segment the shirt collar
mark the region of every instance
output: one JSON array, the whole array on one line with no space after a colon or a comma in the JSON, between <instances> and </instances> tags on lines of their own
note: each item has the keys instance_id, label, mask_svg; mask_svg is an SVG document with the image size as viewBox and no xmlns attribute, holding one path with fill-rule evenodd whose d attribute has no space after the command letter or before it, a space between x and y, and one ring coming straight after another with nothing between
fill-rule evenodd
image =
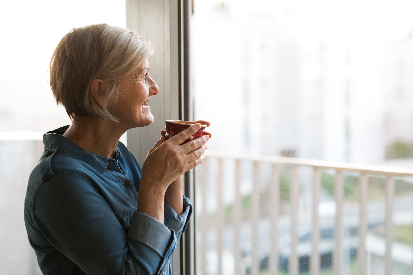
<instances>
[{"instance_id":1,"label":"shirt collar","mask_svg":"<svg viewBox=\"0 0 413 275\"><path fill-rule=\"evenodd\" d=\"M45 150L55 150L62 154L68 155L74 158L82 161L88 164L94 168L102 174L106 169L110 169L114 168L118 166L117 160L121 159L121 154L119 149L117 148L115 152L115 159L108 158L94 154L77 146L77 145L65 137L63 135L69 126L64 126L55 130L47 132L43 137L43 141L45 146Z\"/></svg>"}]
</instances>

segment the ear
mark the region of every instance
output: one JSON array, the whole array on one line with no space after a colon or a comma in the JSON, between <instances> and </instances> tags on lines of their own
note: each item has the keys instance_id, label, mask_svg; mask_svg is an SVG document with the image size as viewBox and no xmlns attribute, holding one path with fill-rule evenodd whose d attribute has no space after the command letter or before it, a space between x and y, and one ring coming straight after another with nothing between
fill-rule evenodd
<instances>
[{"instance_id":1,"label":"ear","mask_svg":"<svg viewBox=\"0 0 413 275\"><path fill-rule=\"evenodd\" d=\"M99 79L94 79L91 84L89 90L92 96L97 103L101 106L104 99L103 96L103 81Z\"/></svg>"}]
</instances>

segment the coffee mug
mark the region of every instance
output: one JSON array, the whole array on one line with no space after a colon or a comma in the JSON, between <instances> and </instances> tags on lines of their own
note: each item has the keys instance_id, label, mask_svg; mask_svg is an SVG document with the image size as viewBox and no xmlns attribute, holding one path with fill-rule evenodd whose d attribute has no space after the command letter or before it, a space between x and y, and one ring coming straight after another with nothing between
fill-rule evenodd
<instances>
[{"instance_id":1,"label":"coffee mug","mask_svg":"<svg viewBox=\"0 0 413 275\"><path fill-rule=\"evenodd\" d=\"M168 139L172 137L182 131L197 123L197 122L193 121L189 121L171 120L166 120L165 123L165 127L166 131L165 138ZM189 138L183 142L183 144L200 137L204 135L208 135L208 134L205 130L207 126L207 125L200 123L201 124L201 128L193 135Z\"/></svg>"}]
</instances>

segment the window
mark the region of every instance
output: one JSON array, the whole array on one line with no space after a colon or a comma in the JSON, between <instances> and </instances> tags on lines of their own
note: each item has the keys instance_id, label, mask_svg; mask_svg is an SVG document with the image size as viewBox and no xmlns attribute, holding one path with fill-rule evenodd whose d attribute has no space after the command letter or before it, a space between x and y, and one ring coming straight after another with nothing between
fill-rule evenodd
<instances>
[{"instance_id":1,"label":"window","mask_svg":"<svg viewBox=\"0 0 413 275\"><path fill-rule=\"evenodd\" d=\"M393 274L411 274L412 263L391 255L389 247L384 248L385 240L412 251L412 220L393 224L391 219L407 211L412 216L412 170L398 177L381 167L377 176L367 165L412 169L413 158L411 154L413 101L405 98L413 94L412 62L413 58L412 19L407 10L412 8L408 2L381 2L361 1L336 3L315 0L308 1L195 1L192 27L194 96L195 118L210 120L213 137L209 142L207 162L197 169L196 196L197 274L307 274L367 274L379 268ZM380 207L384 213L376 223L372 221L374 207ZM410 202L403 207L398 204L405 200ZM406 242L396 241L402 235ZM409 227L409 233L399 233ZM387 253L377 253L378 247Z\"/></svg>"}]
</instances>

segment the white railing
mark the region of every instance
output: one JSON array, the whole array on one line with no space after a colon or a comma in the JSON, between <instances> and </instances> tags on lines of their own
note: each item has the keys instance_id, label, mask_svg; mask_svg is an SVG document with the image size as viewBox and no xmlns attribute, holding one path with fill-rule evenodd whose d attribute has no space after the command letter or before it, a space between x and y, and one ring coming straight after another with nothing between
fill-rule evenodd
<instances>
[{"instance_id":1,"label":"white railing","mask_svg":"<svg viewBox=\"0 0 413 275\"><path fill-rule=\"evenodd\" d=\"M24 201L29 177L32 170L36 165L43 151L42 134L36 132L24 131L19 132L0 132L0 237L0 274L17 274L26 275L41 274L34 251L28 241L23 217L24 209Z\"/></svg>"},{"instance_id":2,"label":"white railing","mask_svg":"<svg viewBox=\"0 0 413 275\"><path fill-rule=\"evenodd\" d=\"M243 155L219 152L206 152L207 159L199 170L196 190L200 203L197 207L199 212L197 222L200 248L198 250L198 272L203 275L208 274L229 274L227 270L223 270L223 265L225 260L224 245L229 242L228 238L232 238L233 266L230 273L236 275L245 274L245 268L249 269L249 274L260 274L260 265L263 256L267 257L268 274L279 274L279 258L281 249L288 255L288 274L295 275L299 274L299 254L304 248L299 246L300 229L303 225L309 228L311 235L311 245L309 273L313 275L320 273L320 252L327 246L320 238L321 223L325 223L319 215L320 195L322 195L321 180L322 170L335 171L334 192L335 214L333 218L334 241L332 245L333 254L332 268L333 274L338 275L343 274L343 249L350 245L351 240L343 244L343 227L352 223L356 225L359 237L353 240L357 249L357 264L358 274L369 274L367 251L368 227L369 223L383 223L385 230L385 238L384 269L386 275L393 274L393 259L394 255L393 226L395 178L402 178L411 183L413 179L413 170L387 167L360 165L313 160L279 157ZM249 162L253 164L251 199L251 217L247 227L250 227L250 252L248 256L242 255L241 239L246 232L242 221L241 162ZM374 174L385 178L385 213L375 220L368 212L368 178ZM355 222L349 217L343 217L344 201L343 197L345 176L346 173L358 174L359 198ZM263 164L271 165L271 177L270 200L273 208L266 220L260 219L260 169ZM308 218L299 216L300 202L300 167L309 167L312 171L312 177L306 181L312 183L311 213ZM232 224L228 225L225 219L224 188L226 177L223 161L234 161L235 173L231 176L234 180L234 191ZM286 166L290 168L290 197L289 201L290 209L289 217L284 217L279 214L280 210L279 178L281 169ZM210 165L212 161L217 161L215 190L216 206L212 211L216 214L212 217L207 205L211 202L208 199L212 182ZM413 224L413 196L409 197L403 211L410 214ZM207 254L211 246L211 242L215 242L216 260L213 264ZM280 228L289 219L288 233L286 238L280 238L284 234ZM215 223L214 238L207 238L211 236L209 223L212 218ZM263 235L259 225L266 223L268 228L263 245ZM410 259L406 263L413 267L413 247L410 247ZM263 247L267 247L264 256L262 252Z\"/></svg>"}]
</instances>

